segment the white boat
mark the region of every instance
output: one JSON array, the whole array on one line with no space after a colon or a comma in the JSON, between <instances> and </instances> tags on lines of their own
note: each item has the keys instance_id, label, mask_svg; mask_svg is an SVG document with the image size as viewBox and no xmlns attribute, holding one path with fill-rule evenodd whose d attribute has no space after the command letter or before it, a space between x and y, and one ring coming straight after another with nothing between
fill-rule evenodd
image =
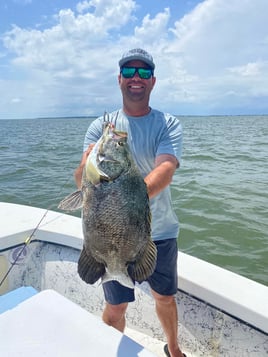
<instances>
[{"instance_id":1,"label":"white boat","mask_svg":"<svg viewBox=\"0 0 268 357\"><path fill-rule=\"evenodd\" d=\"M146 282L136 287L136 301L130 304L127 314L127 328L124 335L103 323L100 319L104 303L103 294L99 281L93 285L85 284L77 275L77 262L82 246L82 227L80 218L56 212L28 206L0 202L1 227L0 232L0 334L1 356L90 356L163 356L164 336L154 310L154 304ZM179 288L176 295L179 314L179 332L180 344L187 357L200 356L268 356L268 287L183 253L179 252L178 261Z\"/></svg>"}]
</instances>

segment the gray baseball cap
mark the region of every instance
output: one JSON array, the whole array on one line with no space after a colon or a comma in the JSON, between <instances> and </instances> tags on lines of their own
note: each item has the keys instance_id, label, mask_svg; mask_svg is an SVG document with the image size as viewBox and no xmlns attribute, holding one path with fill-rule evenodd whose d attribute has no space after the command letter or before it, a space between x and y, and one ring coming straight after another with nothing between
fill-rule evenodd
<instances>
[{"instance_id":1,"label":"gray baseball cap","mask_svg":"<svg viewBox=\"0 0 268 357\"><path fill-rule=\"evenodd\" d=\"M155 67L155 65L153 61L153 57L146 51L142 49L138 48L134 48L136 49L129 50L128 52L124 53L122 57L119 62L119 66L120 68L126 64L128 62L134 60L138 60L142 61L152 68L153 70Z\"/></svg>"}]
</instances>

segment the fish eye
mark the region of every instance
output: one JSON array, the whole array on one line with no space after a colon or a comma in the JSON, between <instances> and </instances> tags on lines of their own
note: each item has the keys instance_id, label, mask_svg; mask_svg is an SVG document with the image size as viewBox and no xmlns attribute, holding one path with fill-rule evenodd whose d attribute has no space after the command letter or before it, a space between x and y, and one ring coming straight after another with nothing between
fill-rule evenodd
<instances>
[{"instance_id":1,"label":"fish eye","mask_svg":"<svg viewBox=\"0 0 268 357\"><path fill-rule=\"evenodd\" d=\"M124 146L124 142L120 141L118 141L117 144L119 146Z\"/></svg>"}]
</instances>

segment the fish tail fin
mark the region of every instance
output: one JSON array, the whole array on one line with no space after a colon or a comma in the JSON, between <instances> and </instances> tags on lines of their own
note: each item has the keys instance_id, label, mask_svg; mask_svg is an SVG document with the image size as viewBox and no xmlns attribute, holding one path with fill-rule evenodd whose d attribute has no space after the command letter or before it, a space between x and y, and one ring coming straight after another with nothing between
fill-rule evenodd
<instances>
[{"instance_id":1,"label":"fish tail fin","mask_svg":"<svg viewBox=\"0 0 268 357\"><path fill-rule=\"evenodd\" d=\"M84 246L78 261L78 273L82 280L89 284L94 284L105 272L105 266L104 264L97 261L95 259L88 250L87 252Z\"/></svg>"},{"instance_id":2,"label":"fish tail fin","mask_svg":"<svg viewBox=\"0 0 268 357\"><path fill-rule=\"evenodd\" d=\"M107 270L106 271L102 278L102 282L103 284L110 281L116 281L122 285L132 289L134 289L134 283L133 281L128 274L120 273L121 274L116 274L112 273Z\"/></svg>"},{"instance_id":3,"label":"fish tail fin","mask_svg":"<svg viewBox=\"0 0 268 357\"><path fill-rule=\"evenodd\" d=\"M147 279L154 272L156 264L157 254L157 250L156 246L152 240L148 240L147 246L145 248L143 252L134 263L130 263L128 267L128 272L131 278L135 280L136 281L141 282Z\"/></svg>"}]
</instances>

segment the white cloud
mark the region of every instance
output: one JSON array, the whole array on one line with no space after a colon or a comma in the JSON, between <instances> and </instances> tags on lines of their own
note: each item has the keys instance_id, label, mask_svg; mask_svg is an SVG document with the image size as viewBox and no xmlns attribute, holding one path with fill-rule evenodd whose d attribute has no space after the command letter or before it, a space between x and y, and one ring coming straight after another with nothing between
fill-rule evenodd
<instances>
[{"instance_id":1,"label":"white cloud","mask_svg":"<svg viewBox=\"0 0 268 357\"><path fill-rule=\"evenodd\" d=\"M202 3L191 13L176 23L173 32L177 39L173 44L183 55L187 66L190 70L205 73L215 70L217 71L219 67L224 68L235 65L240 65L248 61L251 56L255 58L256 54L267 56L268 49L262 43L263 39L267 36L267 29L265 25L267 21L267 13L268 3L264 0L249 1L245 0L240 1L236 0L229 2L222 0L207 0Z\"/></svg>"},{"instance_id":2,"label":"white cloud","mask_svg":"<svg viewBox=\"0 0 268 357\"><path fill-rule=\"evenodd\" d=\"M12 98L11 101L11 103L16 103L14 104L19 103L21 102L21 98Z\"/></svg>"},{"instance_id":3,"label":"white cloud","mask_svg":"<svg viewBox=\"0 0 268 357\"><path fill-rule=\"evenodd\" d=\"M111 110L122 104L117 82L117 63L121 54L131 47L143 47L153 54L156 64L157 85L152 96L152 104L160 109L177 113L184 112L199 114L231 112L233 107L241 107L242 112L246 99L250 105L252 98L258 95L267 103L268 89L267 81L268 75L268 35L267 22L268 2L264 0L234 0L230 2L223 0L204 0L191 12L174 23L170 23L171 16L169 8L163 8L154 15L145 13L143 18L138 20L134 15L138 0L92 0L77 3L76 10L66 9L58 12L55 25L42 31L14 27L2 37L8 54L13 56L12 68L18 72L18 78L11 81L3 80L4 87L11 91L0 100L1 107L7 107L13 98L21 98L21 108L31 108L30 113L37 111L38 115L65 115L73 110L73 114L81 115L88 112L99 113L106 109ZM33 95L36 105L31 103Z\"/></svg>"},{"instance_id":4,"label":"white cloud","mask_svg":"<svg viewBox=\"0 0 268 357\"><path fill-rule=\"evenodd\" d=\"M145 38L146 42L158 44L160 40L167 37L167 32L166 32L168 21L170 16L170 12L169 8L165 8L164 12L159 13L153 18L150 17L150 14L148 14L143 18L141 26L136 26L134 31L134 35L136 39L143 41Z\"/></svg>"},{"instance_id":5,"label":"white cloud","mask_svg":"<svg viewBox=\"0 0 268 357\"><path fill-rule=\"evenodd\" d=\"M61 10L58 15L58 25L43 31L33 30L26 30L15 26L12 30L6 33L4 37L4 43L7 48L16 54L14 61L15 64L20 65L29 66L29 69L36 69L51 71L64 71L68 68L70 74L70 67L74 68L81 67L82 70L92 63L97 67L100 63L100 58L107 53L107 46L109 46L109 32L121 27L128 22L135 4L132 0L119 1L96 0L86 3L95 8L93 13L89 12L83 15L77 15L70 9Z\"/></svg>"},{"instance_id":6,"label":"white cloud","mask_svg":"<svg viewBox=\"0 0 268 357\"><path fill-rule=\"evenodd\" d=\"M192 98L192 104L202 105L205 113L205 106L212 108L222 107L222 112L235 105L244 92L247 96L259 86L263 89L262 93L268 94L268 85L266 79L268 75L267 66L260 66L261 62L268 57L268 48L265 44L267 40L267 19L268 3L264 0L249 1L245 0L241 1L237 0L230 2L223 0L207 0L197 6L193 11L177 22L171 30L175 37L174 41L171 41L167 49L178 73L180 69L184 71L183 80L179 74L173 84L173 88L181 88L181 92L187 93L186 98ZM232 98L225 99L224 93L235 93ZM245 75L250 76L250 81L244 81ZM182 93L179 97L183 98Z\"/></svg>"},{"instance_id":7,"label":"white cloud","mask_svg":"<svg viewBox=\"0 0 268 357\"><path fill-rule=\"evenodd\" d=\"M231 73L234 73L242 76L249 77L254 77L262 73L262 69L264 69L265 63L257 62L253 63L249 63L245 65L234 67L233 67L229 69ZM266 64L267 66L267 63Z\"/></svg>"},{"instance_id":8,"label":"white cloud","mask_svg":"<svg viewBox=\"0 0 268 357\"><path fill-rule=\"evenodd\" d=\"M91 8L92 4L91 6L91 1L82 1L84 2L79 2L76 7L76 9L78 13L82 13Z\"/></svg>"}]
</instances>

